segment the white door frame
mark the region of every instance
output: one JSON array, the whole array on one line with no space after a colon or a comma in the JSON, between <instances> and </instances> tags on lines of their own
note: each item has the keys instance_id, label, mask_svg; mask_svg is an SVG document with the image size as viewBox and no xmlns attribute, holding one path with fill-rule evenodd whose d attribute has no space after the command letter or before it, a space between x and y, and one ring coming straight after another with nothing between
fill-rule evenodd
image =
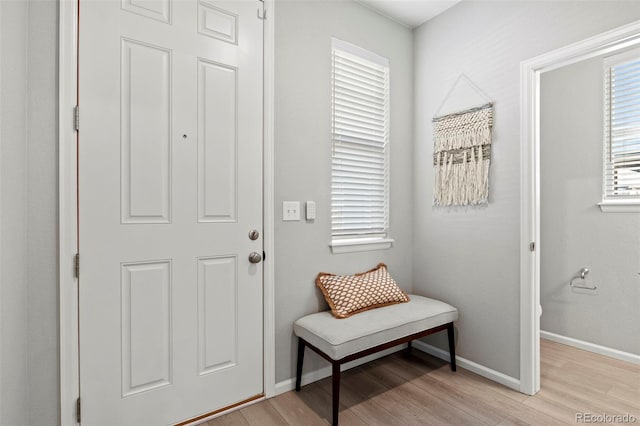
<instances>
[{"instance_id":1,"label":"white door frame","mask_svg":"<svg viewBox=\"0 0 640 426\"><path fill-rule=\"evenodd\" d=\"M59 172L59 266L60 400L60 417L62 426L72 426L76 424L75 405L80 393L79 385L78 304L78 281L74 276L74 256L77 251L77 134L74 128L74 108L77 103L77 91L78 7L77 0L61 0L59 4L59 135L59 156L58 160ZM264 147L263 172L263 241L266 258L263 265L264 273L263 283L264 287L264 337L263 359L264 367L263 388L266 398L273 396L275 391L275 325L274 258L274 92L275 0L264 0L267 18L264 22L264 117L263 127Z\"/></svg>"},{"instance_id":2,"label":"white door frame","mask_svg":"<svg viewBox=\"0 0 640 426\"><path fill-rule=\"evenodd\" d=\"M521 263L520 350L520 392L532 395L540 390L540 251L542 247L540 241L540 74L590 58L640 44L640 20L525 61L521 63L521 183ZM535 243L535 249L530 251L530 243Z\"/></svg>"}]
</instances>

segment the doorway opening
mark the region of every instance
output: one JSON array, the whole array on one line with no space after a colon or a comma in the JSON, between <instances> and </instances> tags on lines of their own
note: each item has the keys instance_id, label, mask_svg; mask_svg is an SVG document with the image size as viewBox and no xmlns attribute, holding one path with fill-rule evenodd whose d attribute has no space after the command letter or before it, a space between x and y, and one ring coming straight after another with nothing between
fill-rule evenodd
<instances>
[{"instance_id":1,"label":"doorway opening","mask_svg":"<svg viewBox=\"0 0 640 426\"><path fill-rule=\"evenodd\" d=\"M541 145L540 110L541 76L545 73L600 56L607 56L629 49L640 46L640 22L635 22L630 24L548 53L521 63L521 143L522 147L521 166L521 343L521 363L520 379L522 392L532 395L540 390L540 317L542 313L540 302L540 254L545 242L540 240L540 219L541 215L540 202L541 186L540 149Z\"/></svg>"}]
</instances>

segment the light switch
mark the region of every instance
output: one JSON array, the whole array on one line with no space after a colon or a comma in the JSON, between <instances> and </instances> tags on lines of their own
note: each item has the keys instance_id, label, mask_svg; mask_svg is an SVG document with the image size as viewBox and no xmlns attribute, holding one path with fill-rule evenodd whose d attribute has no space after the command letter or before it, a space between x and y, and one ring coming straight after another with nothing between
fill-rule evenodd
<instances>
[{"instance_id":1,"label":"light switch","mask_svg":"<svg viewBox=\"0 0 640 426\"><path fill-rule=\"evenodd\" d=\"M315 201L306 201L306 220L315 220L316 216L316 205Z\"/></svg>"},{"instance_id":2,"label":"light switch","mask_svg":"<svg viewBox=\"0 0 640 426\"><path fill-rule=\"evenodd\" d=\"M283 201L283 221L300 221L300 201Z\"/></svg>"}]
</instances>

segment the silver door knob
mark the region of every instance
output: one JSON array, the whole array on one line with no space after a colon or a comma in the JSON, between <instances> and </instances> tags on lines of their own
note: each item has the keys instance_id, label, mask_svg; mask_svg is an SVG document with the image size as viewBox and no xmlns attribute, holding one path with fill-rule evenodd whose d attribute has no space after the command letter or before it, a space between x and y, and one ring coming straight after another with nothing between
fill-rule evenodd
<instances>
[{"instance_id":1,"label":"silver door knob","mask_svg":"<svg viewBox=\"0 0 640 426\"><path fill-rule=\"evenodd\" d=\"M262 257L259 253L255 252L251 252L253 253L250 253L248 258L250 262L255 264L261 262L262 258Z\"/></svg>"}]
</instances>

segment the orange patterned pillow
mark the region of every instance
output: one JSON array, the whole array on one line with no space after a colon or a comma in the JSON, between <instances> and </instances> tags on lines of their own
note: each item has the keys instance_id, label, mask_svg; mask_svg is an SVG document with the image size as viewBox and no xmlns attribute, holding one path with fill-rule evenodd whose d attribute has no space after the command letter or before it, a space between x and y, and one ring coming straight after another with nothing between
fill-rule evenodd
<instances>
[{"instance_id":1,"label":"orange patterned pillow","mask_svg":"<svg viewBox=\"0 0 640 426\"><path fill-rule=\"evenodd\" d=\"M397 284L388 272L385 263L379 263L376 268L366 272L345 276L323 273L319 273L316 279L316 283L323 293L326 300L329 305L334 316L338 318L345 318L363 311L375 308L409 301L407 294L399 288Z\"/></svg>"}]
</instances>

